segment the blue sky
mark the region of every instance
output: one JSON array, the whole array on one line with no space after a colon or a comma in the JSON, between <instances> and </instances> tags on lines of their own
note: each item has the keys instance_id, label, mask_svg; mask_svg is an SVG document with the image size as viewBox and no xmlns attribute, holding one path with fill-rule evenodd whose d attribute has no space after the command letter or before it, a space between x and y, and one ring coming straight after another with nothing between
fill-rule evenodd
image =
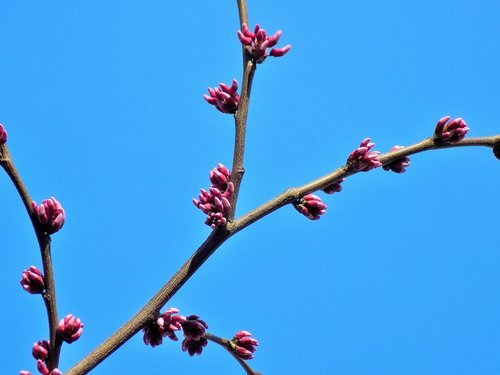
<instances>
[{"instance_id":1,"label":"blue sky","mask_svg":"<svg viewBox=\"0 0 500 375\"><path fill-rule=\"evenodd\" d=\"M207 87L241 78L241 47L236 35L238 24L236 2L178 2L174 5L161 1L88 1L82 2L0 2L0 121L9 130L9 149L34 201L54 195L67 210L67 223L53 238L53 252L60 316L73 313L86 323L82 339L62 349L61 369L66 370L131 317L173 273L209 234L203 215L190 202L208 182L208 171L218 163L232 164L233 118L219 113L202 99ZM412 157L412 166L402 175L376 170L348 178L340 195L323 196L329 211L320 221L311 222L287 206L230 239L167 305L178 307L184 315L196 313L208 322L211 333L230 338L239 328L251 331L260 342L252 367L267 374L500 374L500 340L499 163L488 148L464 148L429 152ZM299 186L342 165L350 151L365 137L371 137L381 152L396 144L410 145L431 135L436 121L444 115L466 118L472 137L499 134L500 4L496 1L314 1L306 4L278 0L248 3L251 27L258 22L268 31L284 30L280 45L293 44L291 52L281 59L270 59L258 67L254 81L248 125L246 168L237 214L242 215L291 186ZM4 173L0 178L2 212L0 246L3 254L1 326L5 343L0 355L4 374L36 369L31 354L31 343L48 336L42 300L24 293L18 283L22 269L41 264L34 234L14 188ZM96 374L175 373L239 374L244 372L224 350L210 343L201 357L190 358L172 341L151 350L138 335L91 373Z\"/></svg>"}]
</instances>

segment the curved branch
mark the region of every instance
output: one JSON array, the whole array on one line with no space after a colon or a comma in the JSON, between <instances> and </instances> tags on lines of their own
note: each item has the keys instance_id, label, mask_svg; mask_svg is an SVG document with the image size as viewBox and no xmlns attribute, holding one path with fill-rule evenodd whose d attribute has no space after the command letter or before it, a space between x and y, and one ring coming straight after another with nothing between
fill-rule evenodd
<instances>
[{"instance_id":1,"label":"curved branch","mask_svg":"<svg viewBox=\"0 0 500 375\"><path fill-rule=\"evenodd\" d=\"M55 282L51 254L51 237L45 233L36 219L31 206L32 201L26 188L13 162L6 144L0 146L0 164L7 173L19 194L31 221L38 242L42 260L45 286L46 290L43 294L43 298L46 309L49 327L50 346L51 354L48 365L49 369L53 369L58 366L60 351L62 343L57 338L58 313L57 311Z\"/></svg>"},{"instance_id":2,"label":"curved branch","mask_svg":"<svg viewBox=\"0 0 500 375\"><path fill-rule=\"evenodd\" d=\"M248 375L263 375L263 374L252 369L245 360L241 359L234 351L231 345L231 340L230 340L216 336L207 332L205 336L207 340L214 342L218 344L228 351L238 362L243 368Z\"/></svg>"},{"instance_id":3,"label":"curved branch","mask_svg":"<svg viewBox=\"0 0 500 375\"><path fill-rule=\"evenodd\" d=\"M175 294L214 252L228 239L241 230L274 211L288 204L292 203L304 195L323 189L339 179L358 173L349 170L346 165L328 174L299 187L289 189L228 225L226 229L220 228L212 232L205 241L174 275L146 305L110 337L68 371L65 375L77 375L86 374L142 329L145 324L156 316L156 314ZM500 135L497 136L465 139L455 144L437 144L431 138L400 150L379 155L379 160L385 165L403 157L429 150L445 148L471 146L484 146L493 148L496 144L500 143Z\"/></svg>"},{"instance_id":4,"label":"curved branch","mask_svg":"<svg viewBox=\"0 0 500 375\"><path fill-rule=\"evenodd\" d=\"M265 203L229 224L227 228L231 236L260 219L278 209L299 199L305 195L325 188L335 182L360 172L348 170L347 164L330 173L299 187L286 189L286 191ZM435 150L447 148L474 146L480 146L493 148L500 143L500 135L495 136L464 139L456 143L437 143L431 137L413 145L405 147L397 151L389 152L379 155L378 160L384 165L389 164L403 157L430 150Z\"/></svg>"}]
</instances>

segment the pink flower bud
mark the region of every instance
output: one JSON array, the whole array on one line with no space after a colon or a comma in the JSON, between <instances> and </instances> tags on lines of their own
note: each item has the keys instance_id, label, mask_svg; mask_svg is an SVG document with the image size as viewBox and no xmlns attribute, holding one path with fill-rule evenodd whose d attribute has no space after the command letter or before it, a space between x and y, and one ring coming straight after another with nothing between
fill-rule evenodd
<instances>
[{"instance_id":1,"label":"pink flower bud","mask_svg":"<svg viewBox=\"0 0 500 375\"><path fill-rule=\"evenodd\" d=\"M238 85L237 81L233 79L231 86L222 83L218 86L221 88L208 88L209 95L204 95L204 99L210 104L215 106L220 112L234 114L237 110L240 99L240 97L237 93Z\"/></svg>"},{"instance_id":2,"label":"pink flower bud","mask_svg":"<svg viewBox=\"0 0 500 375\"><path fill-rule=\"evenodd\" d=\"M376 151L370 151L370 149L374 147L375 143L371 142L370 138L366 138L360 143L360 147L351 152L347 160L347 164L349 168L354 171L361 171L366 172L378 167L382 165L378 159L380 152Z\"/></svg>"},{"instance_id":3,"label":"pink flower bud","mask_svg":"<svg viewBox=\"0 0 500 375\"><path fill-rule=\"evenodd\" d=\"M342 188L341 183L345 180L343 177L342 179L328 186L322 191L326 193L327 194L333 194L337 192L341 192L342 190Z\"/></svg>"},{"instance_id":4,"label":"pink flower bud","mask_svg":"<svg viewBox=\"0 0 500 375\"><path fill-rule=\"evenodd\" d=\"M450 121L451 116L445 116L437 122L434 134L434 140L438 142L449 142L453 143L462 140L470 129L462 118L456 118Z\"/></svg>"},{"instance_id":5,"label":"pink flower bud","mask_svg":"<svg viewBox=\"0 0 500 375\"><path fill-rule=\"evenodd\" d=\"M190 356L193 356L194 354L201 355L203 348L204 347L208 344L208 340L204 337L200 338L200 340L194 340L190 338L187 337L183 340L182 345L182 349L183 351L187 351Z\"/></svg>"},{"instance_id":6,"label":"pink flower bud","mask_svg":"<svg viewBox=\"0 0 500 375\"><path fill-rule=\"evenodd\" d=\"M30 372L26 370L21 370L20 373L20 375L32 375L31 372Z\"/></svg>"},{"instance_id":7,"label":"pink flower bud","mask_svg":"<svg viewBox=\"0 0 500 375\"><path fill-rule=\"evenodd\" d=\"M308 194L299 200L299 201L293 204L296 210L311 220L316 220L320 219L321 215L326 213L327 206L321 200L318 196L312 194Z\"/></svg>"},{"instance_id":8,"label":"pink flower bud","mask_svg":"<svg viewBox=\"0 0 500 375\"><path fill-rule=\"evenodd\" d=\"M2 124L0 122L0 145L5 144L7 141L7 132L4 128Z\"/></svg>"},{"instance_id":9,"label":"pink flower bud","mask_svg":"<svg viewBox=\"0 0 500 375\"><path fill-rule=\"evenodd\" d=\"M25 291L32 294L41 294L45 290L44 277L41 272L36 266L31 266L27 270L22 271L22 277L20 283Z\"/></svg>"},{"instance_id":10,"label":"pink flower bud","mask_svg":"<svg viewBox=\"0 0 500 375\"><path fill-rule=\"evenodd\" d=\"M271 49L270 54L270 56L276 57L280 57L284 55L290 50L292 46L289 44L284 47L280 48L275 48Z\"/></svg>"},{"instance_id":11,"label":"pink flower bud","mask_svg":"<svg viewBox=\"0 0 500 375\"><path fill-rule=\"evenodd\" d=\"M53 197L49 199L43 200L39 207L35 201L31 203L34 215L36 216L40 224L45 232L50 235L58 231L63 227L65 220L65 212L63 208L59 202Z\"/></svg>"},{"instance_id":12,"label":"pink flower bud","mask_svg":"<svg viewBox=\"0 0 500 375\"><path fill-rule=\"evenodd\" d=\"M262 63L268 56L279 57L285 55L291 48L291 44L281 48L273 48L278 42L282 34L282 30L278 30L273 36L268 36L265 30L263 29L257 24L253 33L250 32L246 24L242 24L241 30L237 32L238 38L243 45L247 47L246 49L255 63ZM270 52L268 52L268 48L272 48Z\"/></svg>"},{"instance_id":13,"label":"pink flower bud","mask_svg":"<svg viewBox=\"0 0 500 375\"><path fill-rule=\"evenodd\" d=\"M185 337L191 339L195 341L199 341L205 334L206 329L208 329L208 326L205 321L201 320L198 315L191 315L186 318L186 320L181 323L184 334Z\"/></svg>"},{"instance_id":14,"label":"pink flower bud","mask_svg":"<svg viewBox=\"0 0 500 375\"><path fill-rule=\"evenodd\" d=\"M49 375L63 375L63 373L57 368L55 368L55 369L51 371Z\"/></svg>"},{"instance_id":15,"label":"pink flower bud","mask_svg":"<svg viewBox=\"0 0 500 375\"><path fill-rule=\"evenodd\" d=\"M256 346L258 346L258 341L251 337L252 333L245 331L240 331L235 334L232 340L232 346L235 353L241 358L245 360L253 359L253 354L256 350Z\"/></svg>"},{"instance_id":16,"label":"pink flower bud","mask_svg":"<svg viewBox=\"0 0 500 375\"><path fill-rule=\"evenodd\" d=\"M383 166L383 169L387 171L391 170L396 173L403 173L405 172L407 167L410 165L410 158L405 156L392 162L388 164ZM391 148L389 152L391 152L399 150L404 148L404 146L400 146L396 145Z\"/></svg>"},{"instance_id":17,"label":"pink flower bud","mask_svg":"<svg viewBox=\"0 0 500 375\"><path fill-rule=\"evenodd\" d=\"M37 360L37 370L41 373L39 374L46 375L50 375L49 372L49 370L46 364L41 360Z\"/></svg>"},{"instance_id":18,"label":"pink flower bud","mask_svg":"<svg viewBox=\"0 0 500 375\"><path fill-rule=\"evenodd\" d=\"M50 346L48 341L46 340L42 340L35 343L34 344L32 349L32 353L33 357L37 360L41 360L46 363L49 356L49 354Z\"/></svg>"},{"instance_id":19,"label":"pink flower bud","mask_svg":"<svg viewBox=\"0 0 500 375\"><path fill-rule=\"evenodd\" d=\"M192 200L195 206L208 216L204 223L214 229L219 226L223 226L227 224L227 219L231 206L229 200L232 196L234 191L234 184L230 181L231 175L230 170L220 163L219 163L217 167L210 171L209 176L211 182L211 186L208 191L202 189L198 198L199 200L193 198Z\"/></svg>"},{"instance_id":20,"label":"pink flower bud","mask_svg":"<svg viewBox=\"0 0 500 375\"><path fill-rule=\"evenodd\" d=\"M78 339L82 335L84 325L82 324L80 319L75 317L71 313L64 318L60 321L57 327L57 332L64 341L70 344Z\"/></svg>"},{"instance_id":21,"label":"pink flower bud","mask_svg":"<svg viewBox=\"0 0 500 375\"><path fill-rule=\"evenodd\" d=\"M178 339L175 332L182 329L181 323L187 319L182 315L173 315L179 313L179 310L175 308L169 308L154 321L149 323L143 330L144 335L143 340L145 344L155 347L163 343L163 337L167 337L176 342Z\"/></svg>"}]
</instances>

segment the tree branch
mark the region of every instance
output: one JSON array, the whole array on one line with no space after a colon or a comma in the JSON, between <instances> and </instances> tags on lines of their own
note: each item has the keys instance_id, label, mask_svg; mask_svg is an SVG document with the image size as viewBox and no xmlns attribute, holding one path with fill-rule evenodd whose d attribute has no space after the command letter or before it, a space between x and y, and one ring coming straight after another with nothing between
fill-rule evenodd
<instances>
[{"instance_id":1,"label":"tree branch","mask_svg":"<svg viewBox=\"0 0 500 375\"><path fill-rule=\"evenodd\" d=\"M65 375L80 375L88 373L129 339L139 332L146 323L155 318L159 311L218 248L228 239L241 230L274 211L286 205L294 202L304 195L323 189L342 178L353 175L359 172L350 171L347 166L343 166L326 175L297 188L291 188L231 223L225 229L219 228L213 231L205 241L174 275L147 304L126 323L93 351L68 371ZM500 135L497 136L465 139L457 143L449 144L438 144L430 138L418 143L400 150L379 155L379 160L385 165L406 156L429 150L457 147L474 146L480 146L493 147L500 142Z\"/></svg>"},{"instance_id":2,"label":"tree branch","mask_svg":"<svg viewBox=\"0 0 500 375\"><path fill-rule=\"evenodd\" d=\"M231 340L230 340L216 336L207 332L205 336L208 340L214 342L218 344L228 351L238 362L243 368L248 375L263 375L263 374L252 369L245 360L242 359L236 354L231 345Z\"/></svg>"},{"instance_id":3,"label":"tree branch","mask_svg":"<svg viewBox=\"0 0 500 375\"><path fill-rule=\"evenodd\" d=\"M49 326L50 348L51 355L47 364L50 370L58 366L60 351L62 343L57 337L58 314L57 310L55 281L51 256L51 237L44 232L34 214L31 205L32 201L26 188L13 162L7 146L8 145L4 144L0 146L0 164L7 173L19 194L31 221L38 242L42 260L45 286L46 290L43 294L43 299L45 304Z\"/></svg>"}]
</instances>

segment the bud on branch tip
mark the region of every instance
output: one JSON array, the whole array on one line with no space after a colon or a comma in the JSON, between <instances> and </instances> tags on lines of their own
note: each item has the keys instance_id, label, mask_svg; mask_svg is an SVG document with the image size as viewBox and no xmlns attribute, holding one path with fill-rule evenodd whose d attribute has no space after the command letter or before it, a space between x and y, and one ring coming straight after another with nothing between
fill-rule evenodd
<instances>
[{"instance_id":1,"label":"bud on branch tip","mask_svg":"<svg viewBox=\"0 0 500 375\"><path fill-rule=\"evenodd\" d=\"M247 47L249 52L255 63L261 63L269 56L276 57L280 57L286 54L291 49L291 45L287 45L281 48L273 48L278 42L283 31L279 30L273 35L268 37L265 30L261 28L258 23L255 27L254 32L250 31L246 23L243 23L241 29L237 31L238 37L243 46ZM271 48L270 52L268 54L268 48Z\"/></svg>"}]
</instances>

